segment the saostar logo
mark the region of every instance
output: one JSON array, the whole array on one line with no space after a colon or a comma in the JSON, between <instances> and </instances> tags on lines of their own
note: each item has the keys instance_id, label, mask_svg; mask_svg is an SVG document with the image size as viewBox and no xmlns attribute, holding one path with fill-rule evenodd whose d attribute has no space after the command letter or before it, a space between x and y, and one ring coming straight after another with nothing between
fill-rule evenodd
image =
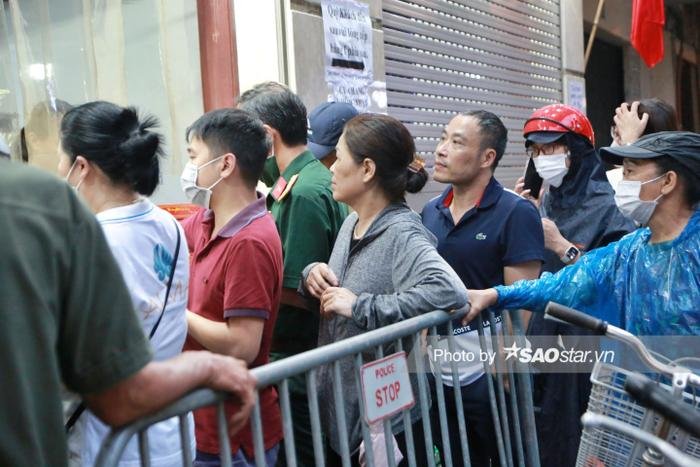
<instances>
[{"instance_id":1,"label":"saostar logo","mask_svg":"<svg viewBox=\"0 0 700 467\"><path fill-rule=\"evenodd\" d=\"M533 350L528 344L526 347L521 347L515 342L509 347L504 347L506 361L515 357L520 363L592 363L601 361L613 363L614 359L614 352L609 350L605 351L579 350L572 348L568 349L564 348L560 349L555 347L545 348L537 348Z\"/></svg>"},{"instance_id":2,"label":"saostar logo","mask_svg":"<svg viewBox=\"0 0 700 467\"><path fill-rule=\"evenodd\" d=\"M538 348L534 351L529 346L521 347L514 342L510 347L505 347L504 350L506 353L505 361L515 357L522 363L536 363L540 362L553 363L559 360L560 353L558 348L550 348L546 349Z\"/></svg>"}]
</instances>

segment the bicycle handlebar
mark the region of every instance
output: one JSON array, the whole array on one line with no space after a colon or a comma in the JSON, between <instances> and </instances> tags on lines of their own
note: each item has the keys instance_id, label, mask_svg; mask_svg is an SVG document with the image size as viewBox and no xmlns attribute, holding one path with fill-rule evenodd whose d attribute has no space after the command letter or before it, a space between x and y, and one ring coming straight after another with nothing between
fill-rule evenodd
<instances>
[{"instance_id":1,"label":"bicycle handlebar","mask_svg":"<svg viewBox=\"0 0 700 467\"><path fill-rule=\"evenodd\" d=\"M588 329L605 336L613 338L622 342L633 348L643 361L652 369L674 378L674 388L683 389L689 383L700 387L700 377L688 369L683 367L667 364L655 358L637 337L625 330L609 324L604 321L579 311L550 301L545 310L545 316Z\"/></svg>"},{"instance_id":2,"label":"bicycle handlebar","mask_svg":"<svg viewBox=\"0 0 700 467\"><path fill-rule=\"evenodd\" d=\"M604 321L569 307L553 302L549 302L545 310L545 314L566 322L592 331L600 335L604 335L607 333L608 323Z\"/></svg>"},{"instance_id":3,"label":"bicycle handlebar","mask_svg":"<svg viewBox=\"0 0 700 467\"><path fill-rule=\"evenodd\" d=\"M690 407L672 396L668 391L662 389L655 383L642 375L632 374L627 377L624 387L629 394L642 405L655 411L679 427L696 437L700 437L700 415Z\"/></svg>"}]
</instances>

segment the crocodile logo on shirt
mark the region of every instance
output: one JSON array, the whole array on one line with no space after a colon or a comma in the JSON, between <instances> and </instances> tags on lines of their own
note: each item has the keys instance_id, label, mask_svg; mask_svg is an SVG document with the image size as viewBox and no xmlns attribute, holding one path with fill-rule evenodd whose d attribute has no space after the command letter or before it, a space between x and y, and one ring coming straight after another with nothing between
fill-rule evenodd
<instances>
[{"instance_id":1,"label":"crocodile logo on shirt","mask_svg":"<svg viewBox=\"0 0 700 467\"><path fill-rule=\"evenodd\" d=\"M166 281L169 277L173 261L173 257L162 244L156 244L153 251L154 259L154 269L160 281Z\"/></svg>"},{"instance_id":2,"label":"crocodile logo on shirt","mask_svg":"<svg viewBox=\"0 0 700 467\"><path fill-rule=\"evenodd\" d=\"M477 233L475 237L476 240L486 240L487 236L485 233L481 232L479 233Z\"/></svg>"}]
</instances>

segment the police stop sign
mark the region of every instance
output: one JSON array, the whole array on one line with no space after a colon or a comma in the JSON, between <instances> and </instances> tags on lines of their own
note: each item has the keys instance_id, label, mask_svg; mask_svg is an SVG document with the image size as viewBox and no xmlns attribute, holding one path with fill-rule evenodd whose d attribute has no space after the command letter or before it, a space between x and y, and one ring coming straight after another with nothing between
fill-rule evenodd
<instances>
[{"instance_id":1,"label":"police stop sign","mask_svg":"<svg viewBox=\"0 0 700 467\"><path fill-rule=\"evenodd\" d=\"M414 405L414 398L409 378L406 356L405 352L399 352L383 358L363 365L361 369L361 378L366 419L369 424L382 420Z\"/></svg>"}]
</instances>

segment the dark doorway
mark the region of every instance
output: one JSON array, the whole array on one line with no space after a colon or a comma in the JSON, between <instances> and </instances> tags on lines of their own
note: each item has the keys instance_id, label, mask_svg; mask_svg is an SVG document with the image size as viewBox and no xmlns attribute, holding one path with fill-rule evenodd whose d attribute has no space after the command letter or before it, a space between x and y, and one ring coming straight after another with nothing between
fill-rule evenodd
<instances>
[{"instance_id":1,"label":"dark doorway","mask_svg":"<svg viewBox=\"0 0 700 467\"><path fill-rule=\"evenodd\" d=\"M623 52L622 47L594 38L594 43L585 72L587 115L593 126L595 133L596 147L607 146L612 142L610 130L615 109L625 100L624 89ZM586 34L584 44L589 40Z\"/></svg>"},{"instance_id":2,"label":"dark doorway","mask_svg":"<svg viewBox=\"0 0 700 467\"><path fill-rule=\"evenodd\" d=\"M700 80L697 75L700 68L686 60L683 60L681 66L681 87L680 94L682 98L680 108L681 129L689 131L700 131L700 121L696 121L697 106L700 105L700 93L697 91L700 86Z\"/></svg>"}]
</instances>

